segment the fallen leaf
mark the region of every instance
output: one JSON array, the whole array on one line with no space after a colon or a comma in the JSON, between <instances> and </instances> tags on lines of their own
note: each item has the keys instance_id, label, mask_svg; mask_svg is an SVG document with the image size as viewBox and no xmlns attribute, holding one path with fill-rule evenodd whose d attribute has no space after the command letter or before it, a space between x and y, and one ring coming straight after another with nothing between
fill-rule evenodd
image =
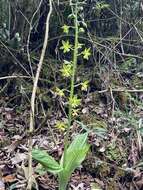
<instances>
[{"instance_id":1,"label":"fallen leaf","mask_svg":"<svg viewBox=\"0 0 143 190\"><path fill-rule=\"evenodd\" d=\"M11 160L13 165L15 165L27 159L27 155L23 153L16 153L15 158L14 156Z\"/></svg>"},{"instance_id":2,"label":"fallen leaf","mask_svg":"<svg viewBox=\"0 0 143 190\"><path fill-rule=\"evenodd\" d=\"M79 190L84 189L84 184L82 183L80 183L77 187L72 184L71 183L71 187L74 189L72 190Z\"/></svg>"},{"instance_id":3,"label":"fallen leaf","mask_svg":"<svg viewBox=\"0 0 143 190\"><path fill-rule=\"evenodd\" d=\"M2 177L2 178L5 183L9 183L7 182L11 183L15 181L16 181L16 179L15 175L9 175Z\"/></svg>"}]
</instances>

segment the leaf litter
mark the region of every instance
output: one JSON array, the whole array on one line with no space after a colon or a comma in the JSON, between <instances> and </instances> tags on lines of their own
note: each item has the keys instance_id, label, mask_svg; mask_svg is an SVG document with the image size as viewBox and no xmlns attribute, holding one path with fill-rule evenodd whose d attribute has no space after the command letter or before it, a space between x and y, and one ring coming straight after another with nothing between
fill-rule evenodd
<instances>
[{"instance_id":1,"label":"leaf litter","mask_svg":"<svg viewBox=\"0 0 143 190\"><path fill-rule=\"evenodd\" d=\"M89 139L91 145L91 150L80 168L77 169L72 175L69 187L70 190L101 190L119 190L137 189L141 190L143 188L142 151L142 142L138 142L140 134L140 141L142 140L142 131L138 134L137 123L142 116L142 110L138 107L131 112L134 113L134 120L129 117L125 116L120 113L115 113L114 118L108 117L106 106L106 104L100 103L97 107L90 96L87 101L87 97L83 103L83 107L81 113L81 121L90 130ZM27 121L28 115L27 111L19 115L14 109L8 108L0 108L0 111L2 115L0 125L0 190L9 189L7 190L16 189L25 190L27 182L27 152L28 148L27 145L28 137L26 137L26 132L28 123ZM62 113L57 116L52 112L51 117L48 121L54 134L55 142L53 139L47 125L37 134L33 136L33 146L41 148L45 150L57 160L61 157L63 149L63 140L64 132L62 133L56 128L54 127L57 120L62 119ZM49 173L39 176L35 171L37 164L33 161L33 180L35 189L45 189L52 190L57 189L57 179ZM70 132L72 137L78 135L76 134L87 129L86 128L82 128L78 122L75 122ZM103 135L100 135L102 130L102 126L104 130ZM98 131L96 129L100 124ZM141 145L141 151L138 150Z\"/></svg>"}]
</instances>

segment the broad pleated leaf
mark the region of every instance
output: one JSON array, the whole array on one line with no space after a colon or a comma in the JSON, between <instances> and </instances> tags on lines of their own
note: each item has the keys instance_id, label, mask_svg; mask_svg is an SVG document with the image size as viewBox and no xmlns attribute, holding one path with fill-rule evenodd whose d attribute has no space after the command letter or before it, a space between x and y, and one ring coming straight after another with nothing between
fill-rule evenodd
<instances>
[{"instance_id":1,"label":"broad pleated leaf","mask_svg":"<svg viewBox=\"0 0 143 190\"><path fill-rule=\"evenodd\" d=\"M75 138L72 142L67 150L65 157L65 163L63 163L63 158L62 156L61 163L61 167L64 167L62 171L59 174L59 181L61 184L62 187L64 185L62 184L67 184L70 177L73 171L78 167L79 167L85 158L90 146L89 145L87 142L87 139L88 133L84 133L86 134L81 134L76 136Z\"/></svg>"},{"instance_id":2,"label":"broad pleated leaf","mask_svg":"<svg viewBox=\"0 0 143 190\"><path fill-rule=\"evenodd\" d=\"M49 155L48 155L46 151L37 149L33 149L32 151L32 155L33 159L40 163L44 168L45 166L45 169L55 175L56 174L58 174L61 170L62 172L62 168L56 160L55 162L55 159Z\"/></svg>"}]
</instances>

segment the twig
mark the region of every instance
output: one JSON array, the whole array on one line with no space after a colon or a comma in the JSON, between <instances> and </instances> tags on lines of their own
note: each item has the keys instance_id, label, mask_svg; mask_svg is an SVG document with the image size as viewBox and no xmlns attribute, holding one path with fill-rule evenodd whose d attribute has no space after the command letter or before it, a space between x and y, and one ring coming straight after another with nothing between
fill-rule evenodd
<instances>
[{"instance_id":1,"label":"twig","mask_svg":"<svg viewBox=\"0 0 143 190\"><path fill-rule=\"evenodd\" d=\"M138 93L143 92L143 89L128 89L122 88L124 89L112 89L112 92L125 92ZM110 90L108 89L104 89L106 90L96 91L94 92L100 93L104 93Z\"/></svg>"},{"instance_id":2,"label":"twig","mask_svg":"<svg viewBox=\"0 0 143 190\"><path fill-rule=\"evenodd\" d=\"M29 132L31 135L34 131L34 124L35 108L35 102L37 87L40 74L43 63L48 42L49 34L49 23L52 12L52 0L49 0L49 4L50 8L49 12L47 16L46 23L46 28L44 40L43 46L40 58L37 69L35 79L34 77L34 81L33 88L31 98L31 104L30 119L30 123ZM32 137L30 137L29 140L29 152L28 165L29 163L28 168L28 183L27 190L31 190L32 188L32 172L33 174L32 167L32 152L31 154L32 148Z\"/></svg>"},{"instance_id":3,"label":"twig","mask_svg":"<svg viewBox=\"0 0 143 190\"><path fill-rule=\"evenodd\" d=\"M29 64L31 71L32 76L34 79L34 75L33 72L31 59L29 47L30 40L31 34L31 32L33 28L32 23L35 16L39 10L43 1L44 0L41 0L38 6L31 19L30 22L28 22L30 26L29 31L27 42L27 50L26 48L27 52L27 55Z\"/></svg>"},{"instance_id":4,"label":"twig","mask_svg":"<svg viewBox=\"0 0 143 190\"><path fill-rule=\"evenodd\" d=\"M34 79L30 76L28 76L24 75L26 76L22 75L15 75L9 76L11 75L8 76L0 77L0 80L15 79L21 79L19 78L25 79L29 79L33 80ZM47 82L51 84L51 81L47 79L41 78L39 78L39 80Z\"/></svg>"},{"instance_id":5,"label":"twig","mask_svg":"<svg viewBox=\"0 0 143 190\"><path fill-rule=\"evenodd\" d=\"M139 123L137 131L137 135L138 147L140 153L142 149L142 139L140 130L142 127L142 118L140 118L139 121Z\"/></svg>"},{"instance_id":6,"label":"twig","mask_svg":"<svg viewBox=\"0 0 143 190\"><path fill-rule=\"evenodd\" d=\"M113 91L111 87L110 88L110 94L112 101L112 115L111 113L112 118L114 118L114 114L115 106L115 100L113 95Z\"/></svg>"}]
</instances>

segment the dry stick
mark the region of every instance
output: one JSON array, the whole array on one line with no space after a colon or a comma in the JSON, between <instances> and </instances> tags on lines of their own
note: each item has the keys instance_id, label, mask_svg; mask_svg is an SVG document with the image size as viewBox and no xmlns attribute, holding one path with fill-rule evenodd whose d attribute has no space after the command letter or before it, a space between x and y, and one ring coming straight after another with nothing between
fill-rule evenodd
<instances>
[{"instance_id":1,"label":"dry stick","mask_svg":"<svg viewBox=\"0 0 143 190\"><path fill-rule=\"evenodd\" d=\"M143 3L141 1L141 8L143 12Z\"/></svg>"},{"instance_id":2,"label":"dry stick","mask_svg":"<svg viewBox=\"0 0 143 190\"><path fill-rule=\"evenodd\" d=\"M120 34L120 39L122 39L122 20L120 18L120 28L119 26ZM121 1L120 14L121 18L123 18L123 5L122 0ZM121 43L121 47L122 53L126 53L124 51L123 42L122 40Z\"/></svg>"},{"instance_id":3,"label":"dry stick","mask_svg":"<svg viewBox=\"0 0 143 190\"><path fill-rule=\"evenodd\" d=\"M136 26L134 26L135 29L137 33L141 40L141 42L143 42L143 38L138 30Z\"/></svg>"},{"instance_id":4,"label":"dry stick","mask_svg":"<svg viewBox=\"0 0 143 190\"><path fill-rule=\"evenodd\" d=\"M140 153L142 149L142 144L143 146L142 142L142 138L140 129L142 128L142 118L140 118L139 121L139 123L137 131L137 135L138 147Z\"/></svg>"},{"instance_id":5,"label":"dry stick","mask_svg":"<svg viewBox=\"0 0 143 190\"><path fill-rule=\"evenodd\" d=\"M33 28L32 23L33 25L33 21L35 17L35 16L40 9L41 5L43 1L44 0L41 0L37 8L32 17L30 22L28 22L30 27L29 30L29 32L27 42L27 55L29 64L31 71L32 77L34 77L32 66L31 58L30 53L29 46L30 42L31 32Z\"/></svg>"},{"instance_id":6,"label":"dry stick","mask_svg":"<svg viewBox=\"0 0 143 190\"><path fill-rule=\"evenodd\" d=\"M116 89L112 89L112 92L124 92L135 93L139 93L143 92L143 89L129 89L121 88L123 89L118 88ZM105 89L100 91L96 91L94 92L100 93L104 93L109 91L109 89Z\"/></svg>"},{"instance_id":7,"label":"dry stick","mask_svg":"<svg viewBox=\"0 0 143 190\"><path fill-rule=\"evenodd\" d=\"M48 42L49 34L49 23L52 12L52 0L49 0L49 4L50 8L49 12L47 16L46 23L46 28L44 40L43 46L40 58L38 65L38 66L35 78L34 77L33 91L32 89L31 104L30 119L30 123L29 132L31 135L34 131L34 124L35 108L35 102L37 87L40 74L40 73L42 66L45 55L46 50ZM29 171L28 172L28 183L27 190L31 190L32 188L32 172L33 174L32 167L32 152L31 154L32 150L32 137L30 134L29 143L29 152L28 156L29 154L28 163L29 164L28 167Z\"/></svg>"},{"instance_id":8,"label":"dry stick","mask_svg":"<svg viewBox=\"0 0 143 190\"><path fill-rule=\"evenodd\" d=\"M16 79L19 78L17 79L22 78L30 79L32 77L27 76L15 75L12 75L8 76L0 77L0 80L15 79L16 77Z\"/></svg>"}]
</instances>

